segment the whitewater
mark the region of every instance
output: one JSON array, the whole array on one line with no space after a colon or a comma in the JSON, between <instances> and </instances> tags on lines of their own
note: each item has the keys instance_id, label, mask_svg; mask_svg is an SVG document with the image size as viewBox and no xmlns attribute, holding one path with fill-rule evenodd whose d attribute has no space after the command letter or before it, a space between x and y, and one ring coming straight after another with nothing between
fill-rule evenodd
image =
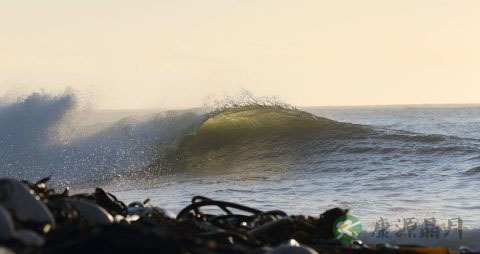
<instances>
[{"instance_id":1,"label":"whitewater","mask_svg":"<svg viewBox=\"0 0 480 254\"><path fill-rule=\"evenodd\" d=\"M350 208L350 214L358 217L364 230L363 241L414 244L439 245L456 248L463 245L477 249L480 225L480 198L475 194L479 187L480 173L480 105L336 107L319 107L297 108L274 100L250 97L224 102L220 105L183 110L81 110L75 93L67 92L59 95L36 93L13 99L0 98L0 176L26 179L33 181L51 175L53 184L59 189L69 186L77 192L100 185L127 201L147 197L155 204L175 212L189 203L194 194L241 203L265 210L279 209L296 214L319 214L332 207ZM440 236L425 235L421 225L433 219L442 229ZM412 235L401 234L404 226L414 226ZM381 229L389 232L385 235L379 234Z\"/></svg>"}]
</instances>

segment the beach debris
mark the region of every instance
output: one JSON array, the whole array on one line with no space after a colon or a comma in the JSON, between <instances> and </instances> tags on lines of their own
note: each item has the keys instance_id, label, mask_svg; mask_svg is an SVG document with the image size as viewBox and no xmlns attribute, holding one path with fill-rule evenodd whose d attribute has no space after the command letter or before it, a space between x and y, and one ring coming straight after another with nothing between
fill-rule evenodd
<instances>
[{"instance_id":1,"label":"beach debris","mask_svg":"<svg viewBox=\"0 0 480 254\"><path fill-rule=\"evenodd\" d=\"M95 188L95 191L92 196L94 197L94 201L99 205L114 215L119 214L124 214L126 211L127 207L124 203L120 201L113 195L104 191L103 189L99 188Z\"/></svg>"},{"instance_id":2,"label":"beach debris","mask_svg":"<svg viewBox=\"0 0 480 254\"><path fill-rule=\"evenodd\" d=\"M356 254L382 254L475 253L468 249L454 251L440 247L398 246L385 244L367 245L358 240L352 243L342 243L333 236L334 223L338 218L347 214L348 210L333 208L317 216L299 215L289 215L281 210L263 211L237 203L215 200L201 196L192 197L191 204L180 211L177 216L165 209L153 205L149 198L142 202L132 202L128 206L111 194L97 187L92 193L69 194L68 188L58 193L47 186L49 176L35 183L10 179L0 179L0 253L31 253L48 254L73 253L160 253L183 254L218 254L223 253L246 254L317 254L321 253ZM210 213L212 207L216 207L219 213Z\"/></svg>"}]
</instances>

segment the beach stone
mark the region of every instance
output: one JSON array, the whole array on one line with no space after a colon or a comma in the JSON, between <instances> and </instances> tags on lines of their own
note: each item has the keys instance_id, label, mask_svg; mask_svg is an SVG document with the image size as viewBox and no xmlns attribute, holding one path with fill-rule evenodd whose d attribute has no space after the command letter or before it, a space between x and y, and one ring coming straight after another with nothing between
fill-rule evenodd
<instances>
[{"instance_id":1,"label":"beach stone","mask_svg":"<svg viewBox=\"0 0 480 254\"><path fill-rule=\"evenodd\" d=\"M77 210L79 214L91 224L95 224L106 225L113 223L114 219L112 215L103 208L92 203L86 201L69 199L65 199L66 203L71 205L75 210Z\"/></svg>"},{"instance_id":2,"label":"beach stone","mask_svg":"<svg viewBox=\"0 0 480 254\"><path fill-rule=\"evenodd\" d=\"M136 201L131 203L128 205L129 208L134 207L144 207L144 204L140 202Z\"/></svg>"},{"instance_id":3,"label":"beach stone","mask_svg":"<svg viewBox=\"0 0 480 254\"><path fill-rule=\"evenodd\" d=\"M309 247L301 245L299 246L290 246L286 245L284 246L280 246L276 248L269 252L267 253L270 254L317 254L319 253Z\"/></svg>"},{"instance_id":4,"label":"beach stone","mask_svg":"<svg viewBox=\"0 0 480 254\"><path fill-rule=\"evenodd\" d=\"M289 243L283 244L268 252L268 254L318 254L318 252L308 246L302 245L295 240L296 239L290 239Z\"/></svg>"},{"instance_id":5,"label":"beach stone","mask_svg":"<svg viewBox=\"0 0 480 254\"><path fill-rule=\"evenodd\" d=\"M30 189L23 183L12 179L4 178L0 180L0 204L9 211L11 212L12 217L24 222L31 222L41 224L47 223L54 227L55 225L55 221L51 213L45 205L41 202L38 199Z\"/></svg>"},{"instance_id":6,"label":"beach stone","mask_svg":"<svg viewBox=\"0 0 480 254\"><path fill-rule=\"evenodd\" d=\"M0 254L15 254L13 251L5 247L0 247Z\"/></svg>"},{"instance_id":7,"label":"beach stone","mask_svg":"<svg viewBox=\"0 0 480 254\"><path fill-rule=\"evenodd\" d=\"M9 240L12 236L14 232L14 224L12 219L8 211L1 205L0 206L0 240Z\"/></svg>"},{"instance_id":8,"label":"beach stone","mask_svg":"<svg viewBox=\"0 0 480 254\"><path fill-rule=\"evenodd\" d=\"M14 233L13 237L18 240L25 245L30 246L38 247L42 246L45 242L45 239L37 233L31 230L21 229L19 230L18 230Z\"/></svg>"},{"instance_id":9,"label":"beach stone","mask_svg":"<svg viewBox=\"0 0 480 254\"><path fill-rule=\"evenodd\" d=\"M141 217L146 217L153 214L160 215L166 218L175 219L176 215L168 210L158 207L142 207L136 206L134 207L128 207L127 209L128 215L137 215Z\"/></svg>"}]
</instances>

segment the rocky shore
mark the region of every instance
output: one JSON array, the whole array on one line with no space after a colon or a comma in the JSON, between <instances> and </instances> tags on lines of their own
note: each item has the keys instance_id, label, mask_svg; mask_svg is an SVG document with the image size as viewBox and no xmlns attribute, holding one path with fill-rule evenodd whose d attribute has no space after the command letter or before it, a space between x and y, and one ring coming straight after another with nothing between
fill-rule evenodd
<instances>
[{"instance_id":1,"label":"rocky shore","mask_svg":"<svg viewBox=\"0 0 480 254\"><path fill-rule=\"evenodd\" d=\"M474 253L466 249L456 250L415 246L365 245L361 241L341 242L334 235L334 223L338 218L347 214L348 210L337 208L326 211L319 216L289 215L280 210L262 211L239 204L196 196L192 198L192 203L175 215L164 209L153 205L148 199L126 204L101 188L96 188L93 193L71 195L67 189L59 192L46 186L49 178L45 178L35 183L10 179L0 179L0 254L15 253L43 253L47 254L66 253L160 253L196 254L217 253L259 254L310 253L432 253L438 254L457 253ZM211 214L212 208L217 208L218 214Z\"/></svg>"}]
</instances>

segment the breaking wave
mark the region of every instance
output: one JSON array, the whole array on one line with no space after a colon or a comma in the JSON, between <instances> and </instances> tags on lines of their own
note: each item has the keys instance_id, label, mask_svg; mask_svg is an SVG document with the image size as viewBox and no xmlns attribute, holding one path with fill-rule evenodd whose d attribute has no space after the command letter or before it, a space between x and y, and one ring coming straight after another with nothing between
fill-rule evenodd
<instances>
[{"instance_id":1,"label":"breaking wave","mask_svg":"<svg viewBox=\"0 0 480 254\"><path fill-rule=\"evenodd\" d=\"M276 160L278 164L292 162L292 157L305 157L312 151L311 142L322 140L326 142L333 140L340 141L364 137L372 132L369 128L347 123L343 123L320 117L294 108L281 105L268 105L254 104L252 105L242 105L215 111L206 115L205 119L192 134L183 137L176 151L170 155L169 161L174 161L175 165L183 169L206 170L217 170L231 168L237 164L246 165L254 163Z\"/></svg>"},{"instance_id":2,"label":"breaking wave","mask_svg":"<svg viewBox=\"0 0 480 254\"><path fill-rule=\"evenodd\" d=\"M0 175L32 180L47 175L52 175L55 180L66 183L73 182L86 182L106 180L122 175L130 171L144 168L166 151L174 148L175 140L179 139L202 119L202 115L192 111L165 112L145 115L128 115L116 116L116 112L96 112L79 110L76 95L69 92L56 96L37 93L9 102L0 103ZM158 144L162 145L163 151L159 149Z\"/></svg>"},{"instance_id":3,"label":"breaking wave","mask_svg":"<svg viewBox=\"0 0 480 254\"><path fill-rule=\"evenodd\" d=\"M68 92L57 96L35 93L11 102L1 101L0 106L0 169L3 176L31 179L50 174L60 182L89 182L154 172L186 171L203 173L208 172L228 172L263 169L274 170L292 170L304 168L308 165L322 165L330 161L338 161L340 157L346 164L367 154L374 157L397 158L407 154L425 155L478 153L477 149L469 145L467 141L440 135L425 135L401 131L388 130L330 120L278 102L251 99L245 103L226 103L214 110L206 108L178 111L151 112L140 114L134 113L111 117L115 113L79 112L75 94ZM351 165L344 164L341 170L354 170Z\"/></svg>"}]
</instances>

